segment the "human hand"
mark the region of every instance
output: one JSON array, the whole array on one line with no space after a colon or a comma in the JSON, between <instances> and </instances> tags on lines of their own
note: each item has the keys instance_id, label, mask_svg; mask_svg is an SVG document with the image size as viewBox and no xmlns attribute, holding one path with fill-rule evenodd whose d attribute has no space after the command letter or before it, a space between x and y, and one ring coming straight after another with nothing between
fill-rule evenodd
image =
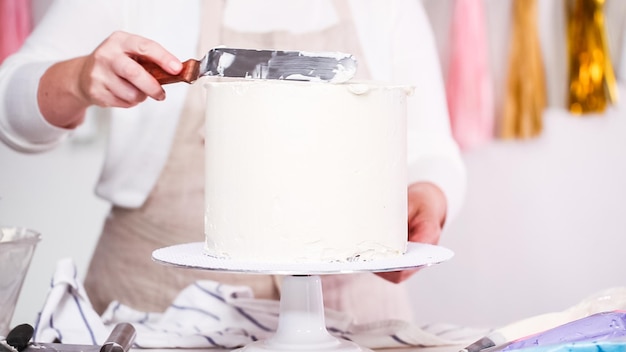
<instances>
[{"instance_id":1,"label":"human hand","mask_svg":"<svg viewBox=\"0 0 626 352\"><path fill-rule=\"evenodd\" d=\"M438 244L442 228L445 221L447 209L447 202L444 194L438 187L431 183L422 182L418 182L409 186L408 191L408 240L412 242L418 242L430 244ZM420 269L411 269L409 270L376 273L381 277L391 282L398 283L407 279Z\"/></svg>"},{"instance_id":2,"label":"human hand","mask_svg":"<svg viewBox=\"0 0 626 352\"><path fill-rule=\"evenodd\" d=\"M44 74L39 81L38 98L39 108L43 115L51 124L66 128L73 128L82 122L86 108L92 105L103 107L118 107L127 108L137 105L149 97L159 101L165 99L165 91L161 86L134 58L142 58L161 66L167 73L178 74L182 68L181 62L159 44L149 39L128 33L119 31L110 35L90 54L54 64Z\"/></svg>"},{"instance_id":3,"label":"human hand","mask_svg":"<svg viewBox=\"0 0 626 352\"><path fill-rule=\"evenodd\" d=\"M89 55L85 59L79 74L79 86L84 98L92 104L105 107L131 107L145 100L148 96L156 100L164 100L165 92L161 86L134 58L140 58L148 60L158 65L170 74L178 74L182 67L181 62L174 56L157 43L146 38L124 32L119 31L114 33L106 39Z\"/></svg>"}]
</instances>

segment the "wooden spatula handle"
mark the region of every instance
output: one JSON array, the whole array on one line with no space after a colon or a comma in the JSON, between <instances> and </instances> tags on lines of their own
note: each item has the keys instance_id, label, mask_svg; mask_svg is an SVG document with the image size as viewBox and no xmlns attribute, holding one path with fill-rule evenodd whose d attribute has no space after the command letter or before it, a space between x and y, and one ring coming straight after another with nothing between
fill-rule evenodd
<instances>
[{"instance_id":1,"label":"wooden spatula handle","mask_svg":"<svg viewBox=\"0 0 626 352\"><path fill-rule=\"evenodd\" d=\"M190 59L184 62L183 63L183 68L178 75L172 75L165 71L158 65L150 61L140 58L135 60L142 65L153 77L155 77L160 84L165 84L181 82L191 83L197 79L199 75L199 69L200 61L194 59Z\"/></svg>"}]
</instances>

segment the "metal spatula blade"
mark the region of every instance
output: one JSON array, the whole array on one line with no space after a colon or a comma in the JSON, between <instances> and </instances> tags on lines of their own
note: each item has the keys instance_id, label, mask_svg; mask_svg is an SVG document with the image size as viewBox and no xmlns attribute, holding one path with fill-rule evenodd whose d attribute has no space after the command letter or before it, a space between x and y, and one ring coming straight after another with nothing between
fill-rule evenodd
<instances>
[{"instance_id":1,"label":"metal spatula blade","mask_svg":"<svg viewBox=\"0 0 626 352\"><path fill-rule=\"evenodd\" d=\"M357 61L352 55L339 52L320 52L286 51L226 48L213 48L200 60L191 59L183 62L183 69L179 75L170 75L154 63L137 60L162 84L181 82L192 83L202 76L212 76L259 79L267 79L313 81L340 83L347 81L355 75L357 67Z\"/></svg>"}]
</instances>

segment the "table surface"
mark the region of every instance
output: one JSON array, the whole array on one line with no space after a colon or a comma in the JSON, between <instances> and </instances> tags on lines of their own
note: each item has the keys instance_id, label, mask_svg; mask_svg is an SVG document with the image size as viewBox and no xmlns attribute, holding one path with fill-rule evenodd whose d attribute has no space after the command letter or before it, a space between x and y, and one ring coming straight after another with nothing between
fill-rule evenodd
<instances>
[{"instance_id":1,"label":"table surface","mask_svg":"<svg viewBox=\"0 0 626 352\"><path fill-rule=\"evenodd\" d=\"M25 349L24 352L100 352L100 346L82 345L58 344L50 343L38 343L34 346L30 346ZM429 347L419 347L384 349L375 350L382 352L457 352L465 346L463 345L449 345L451 346ZM196 352L228 352L233 351L228 349L156 349L138 349L132 348L129 352L179 352L183 351Z\"/></svg>"}]
</instances>

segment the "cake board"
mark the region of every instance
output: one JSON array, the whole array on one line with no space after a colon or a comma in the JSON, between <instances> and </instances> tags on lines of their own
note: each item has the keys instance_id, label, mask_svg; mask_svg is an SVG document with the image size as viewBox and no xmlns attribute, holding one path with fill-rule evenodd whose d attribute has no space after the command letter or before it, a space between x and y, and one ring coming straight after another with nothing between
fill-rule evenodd
<instances>
[{"instance_id":1,"label":"cake board","mask_svg":"<svg viewBox=\"0 0 626 352\"><path fill-rule=\"evenodd\" d=\"M401 256L367 261L312 263L268 263L250 262L212 257L204 253L204 242L194 242L167 247L155 250L152 255L153 260L162 264L178 266L182 268L221 271L237 273L285 275L282 286L277 330L273 336L265 340L256 341L236 350L238 352L282 352L293 351L340 352L365 352L372 351L353 342L335 337L327 331L325 323L321 281L320 275L362 272L381 272L423 268L446 261L454 255L452 251L444 247L418 243L409 243L405 254Z\"/></svg>"}]
</instances>

